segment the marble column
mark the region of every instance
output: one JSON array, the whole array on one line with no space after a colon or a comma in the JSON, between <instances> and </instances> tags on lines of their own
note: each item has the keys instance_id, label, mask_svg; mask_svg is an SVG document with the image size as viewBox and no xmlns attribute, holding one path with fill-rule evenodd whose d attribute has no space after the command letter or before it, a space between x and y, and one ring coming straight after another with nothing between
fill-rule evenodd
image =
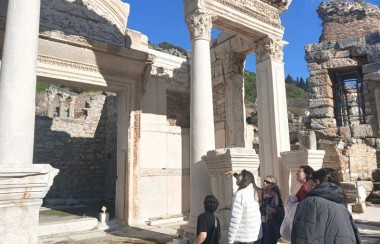
<instances>
[{"instance_id":1,"label":"marble column","mask_svg":"<svg viewBox=\"0 0 380 244\"><path fill-rule=\"evenodd\" d=\"M33 157L34 128L35 106L36 71L38 47L40 0L33 1L27 0L9 0L8 7L4 42L2 60L0 80L0 109L1 113L0 120L0 164L19 164L32 163Z\"/></svg>"},{"instance_id":2,"label":"marble column","mask_svg":"<svg viewBox=\"0 0 380 244\"><path fill-rule=\"evenodd\" d=\"M256 69L258 108L259 143L260 148L259 152L260 160L260 175L262 179L267 175L273 175L277 177L281 189L288 189L288 183L282 173L286 171L282 163L280 153L286 151L290 151L286 93L284 77L284 73L283 54L282 49L285 42L281 39L277 39L266 37L257 42L256 63Z\"/></svg>"},{"instance_id":3,"label":"marble column","mask_svg":"<svg viewBox=\"0 0 380 244\"><path fill-rule=\"evenodd\" d=\"M215 138L213 112L212 82L211 75L210 46L210 39L212 24L211 15L197 10L186 16L186 21L190 33L192 49L191 58L191 82L190 89L191 95L190 116L190 221L195 219L202 211L201 207L201 203L206 195L211 193L211 187L209 178L205 168L204 162L201 160L202 156L206 155L207 151L215 149Z\"/></svg>"},{"instance_id":4,"label":"marble column","mask_svg":"<svg viewBox=\"0 0 380 244\"><path fill-rule=\"evenodd\" d=\"M0 229L1 243L26 243L30 244L37 243L38 231L39 210L43 199L53 182L53 178L57 175L58 171L49 165L33 165L34 128L35 122L35 97L39 26L40 0L9 0L6 23L0 80L0 188L0 204L1 222Z\"/></svg>"}]
</instances>

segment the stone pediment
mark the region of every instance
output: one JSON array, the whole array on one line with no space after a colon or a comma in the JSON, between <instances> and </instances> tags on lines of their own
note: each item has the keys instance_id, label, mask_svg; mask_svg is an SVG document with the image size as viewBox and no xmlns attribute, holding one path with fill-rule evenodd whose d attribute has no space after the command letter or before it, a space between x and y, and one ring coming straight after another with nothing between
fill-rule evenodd
<instances>
[{"instance_id":1,"label":"stone pediment","mask_svg":"<svg viewBox=\"0 0 380 244\"><path fill-rule=\"evenodd\" d=\"M44 29L61 31L68 34L80 36L123 47L125 47L125 32L129 11L129 5L119 0L42 0L41 5L41 27Z\"/></svg>"}]
</instances>

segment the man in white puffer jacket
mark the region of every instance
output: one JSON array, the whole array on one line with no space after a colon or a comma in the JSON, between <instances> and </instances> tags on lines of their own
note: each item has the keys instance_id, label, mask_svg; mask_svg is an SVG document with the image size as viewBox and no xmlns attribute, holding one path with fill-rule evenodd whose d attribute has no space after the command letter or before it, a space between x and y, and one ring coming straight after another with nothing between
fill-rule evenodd
<instances>
[{"instance_id":1,"label":"man in white puffer jacket","mask_svg":"<svg viewBox=\"0 0 380 244\"><path fill-rule=\"evenodd\" d=\"M229 226L227 238L229 243L253 243L262 238L261 221L261 216L259 208L259 197L260 195L258 187L256 186L253 174L249 171L243 170L237 177L236 183L239 187L237 191L234 195L232 201L232 205L231 218Z\"/></svg>"}]
</instances>

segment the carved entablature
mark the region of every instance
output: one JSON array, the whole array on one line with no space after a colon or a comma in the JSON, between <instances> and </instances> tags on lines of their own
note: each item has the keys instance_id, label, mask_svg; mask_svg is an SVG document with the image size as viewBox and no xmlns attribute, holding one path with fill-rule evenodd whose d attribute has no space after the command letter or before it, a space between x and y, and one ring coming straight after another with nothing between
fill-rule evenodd
<instances>
[{"instance_id":1,"label":"carved entablature","mask_svg":"<svg viewBox=\"0 0 380 244\"><path fill-rule=\"evenodd\" d=\"M213 0L211 1L216 2L244 14L248 15L248 16L259 20L274 27L282 29L281 22L279 16L279 9L266 3L264 0L261 1L257 0ZM207 2L212 0L206 0Z\"/></svg>"},{"instance_id":2,"label":"carved entablature","mask_svg":"<svg viewBox=\"0 0 380 244\"><path fill-rule=\"evenodd\" d=\"M276 28L282 29L279 13L283 11L282 4L273 2L270 0L210 0L205 0L205 5L209 4L211 6L215 7L215 3L217 3L245 15L270 25ZM233 11L227 11L232 15Z\"/></svg>"},{"instance_id":3,"label":"carved entablature","mask_svg":"<svg viewBox=\"0 0 380 244\"><path fill-rule=\"evenodd\" d=\"M106 69L95 65L87 64L82 63L70 60L52 57L42 55L38 55L38 60L37 75L43 77L54 79L65 80L74 82L91 84L99 86L107 86L107 82L112 81L123 82L127 81L132 82L138 80L138 76L114 70Z\"/></svg>"},{"instance_id":4,"label":"carved entablature","mask_svg":"<svg viewBox=\"0 0 380 244\"><path fill-rule=\"evenodd\" d=\"M185 85L187 87L188 87L190 83L190 79L188 71L173 68L169 68L160 66L153 65L152 68L151 73L151 77L152 77L158 80L170 83L173 83Z\"/></svg>"},{"instance_id":5,"label":"carved entablature","mask_svg":"<svg viewBox=\"0 0 380 244\"><path fill-rule=\"evenodd\" d=\"M291 0L260 0L260 1L270 5L278 9L280 13L287 9L290 4L293 1Z\"/></svg>"},{"instance_id":6,"label":"carved entablature","mask_svg":"<svg viewBox=\"0 0 380 244\"><path fill-rule=\"evenodd\" d=\"M197 39L201 39L210 40L211 35L212 21L211 15L204 13L200 11L195 11L191 14L187 15L186 20L190 34L191 41L192 40Z\"/></svg>"},{"instance_id":7,"label":"carved entablature","mask_svg":"<svg viewBox=\"0 0 380 244\"><path fill-rule=\"evenodd\" d=\"M41 15L40 19L41 27L46 29L62 31L69 34L80 36L119 46L125 47L125 28L129 12L129 5L115 0L42 0L41 5Z\"/></svg>"},{"instance_id":8,"label":"carved entablature","mask_svg":"<svg viewBox=\"0 0 380 244\"><path fill-rule=\"evenodd\" d=\"M285 43L282 39L276 39L268 37L267 37L257 42L256 59L257 63L270 59L282 62L283 60L283 52L282 50Z\"/></svg>"}]
</instances>

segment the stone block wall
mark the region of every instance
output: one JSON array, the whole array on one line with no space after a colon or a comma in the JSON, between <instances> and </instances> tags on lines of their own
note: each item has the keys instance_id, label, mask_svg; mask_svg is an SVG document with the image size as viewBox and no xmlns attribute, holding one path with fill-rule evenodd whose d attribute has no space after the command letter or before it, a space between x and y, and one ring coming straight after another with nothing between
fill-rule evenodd
<instances>
[{"instance_id":1,"label":"stone block wall","mask_svg":"<svg viewBox=\"0 0 380 244\"><path fill-rule=\"evenodd\" d=\"M90 202L115 198L116 166L117 102L115 94L98 94L96 95L79 95L74 106L78 116L72 118L68 117L52 117L36 115L34 158L33 160L35 164L50 164L61 171L55 179L54 183L44 200L46 204L72 205L82 202ZM40 95L37 104L37 110L43 114L47 114L48 104L48 96Z\"/></svg>"},{"instance_id":2,"label":"stone block wall","mask_svg":"<svg viewBox=\"0 0 380 244\"><path fill-rule=\"evenodd\" d=\"M167 94L167 119L169 123L169 125L174 126L179 126L183 128L190 128L190 94L181 92L173 91L168 90L166 94Z\"/></svg>"},{"instance_id":3,"label":"stone block wall","mask_svg":"<svg viewBox=\"0 0 380 244\"><path fill-rule=\"evenodd\" d=\"M321 4L317 11L319 16L323 22L323 30L319 41L329 41L350 38L348 37L364 36L379 30L380 22L380 11L379 7L374 5L363 2L332 1Z\"/></svg>"},{"instance_id":4,"label":"stone block wall","mask_svg":"<svg viewBox=\"0 0 380 244\"><path fill-rule=\"evenodd\" d=\"M370 180L372 176L373 169L377 168L376 155L376 150L373 148L364 144L355 144L347 148L347 153L349 156L350 170L351 178L356 179L366 180Z\"/></svg>"},{"instance_id":5,"label":"stone block wall","mask_svg":"<svg viewBox=\"0 0 380 244\"><path fill-rule=\"evenodd\" d=\"M376 162L376 152L375 148L379 148L377 143L379 136L379 122L378 113L380 106L380 33L379 29L380 23L380 10L378 6L363 2L341 1L330 1L321 3L317 11L323 22L323 30L319 43L306 45L305 50L305 56L310 74L308 80L308 88L310 119L310 126L315 132L318 140L322 140L319 144L318 149L326 150L324 166L338 169L344 181L370 178L372 170L377 167ZM359 100L356 101L357 91L350 90L346 83L342 85L338 84L338 80L335 74L338 70L342 74L348 71L356 72L363 81L362 85L364 102L363 109L359 112ZM346 91L347 103L352 104L347 113L350 117L350 123L340 125L336 113L338 97L334 92L339 86ZM363 121L358 120L362 114ZM337 140L344 144L339 146Z\"/></svg>"},{"instance_id":6,"label":"stone block wall","mask_svg":"<svg viewBox=\"0 0 380 244\"><path fill-rule=\"evenodd\" d=\"M354 144L348 145L341 141L337 142L325 140L320 140L318 147L321 150L325 150L325 155L323 163L323 167L337 169L341 180L342 181L347 182L359 180L370 180L372 176L372 171L377 167L376 154L376 150L373 148L365 144Z\"/></svg>"}]
</instances>

